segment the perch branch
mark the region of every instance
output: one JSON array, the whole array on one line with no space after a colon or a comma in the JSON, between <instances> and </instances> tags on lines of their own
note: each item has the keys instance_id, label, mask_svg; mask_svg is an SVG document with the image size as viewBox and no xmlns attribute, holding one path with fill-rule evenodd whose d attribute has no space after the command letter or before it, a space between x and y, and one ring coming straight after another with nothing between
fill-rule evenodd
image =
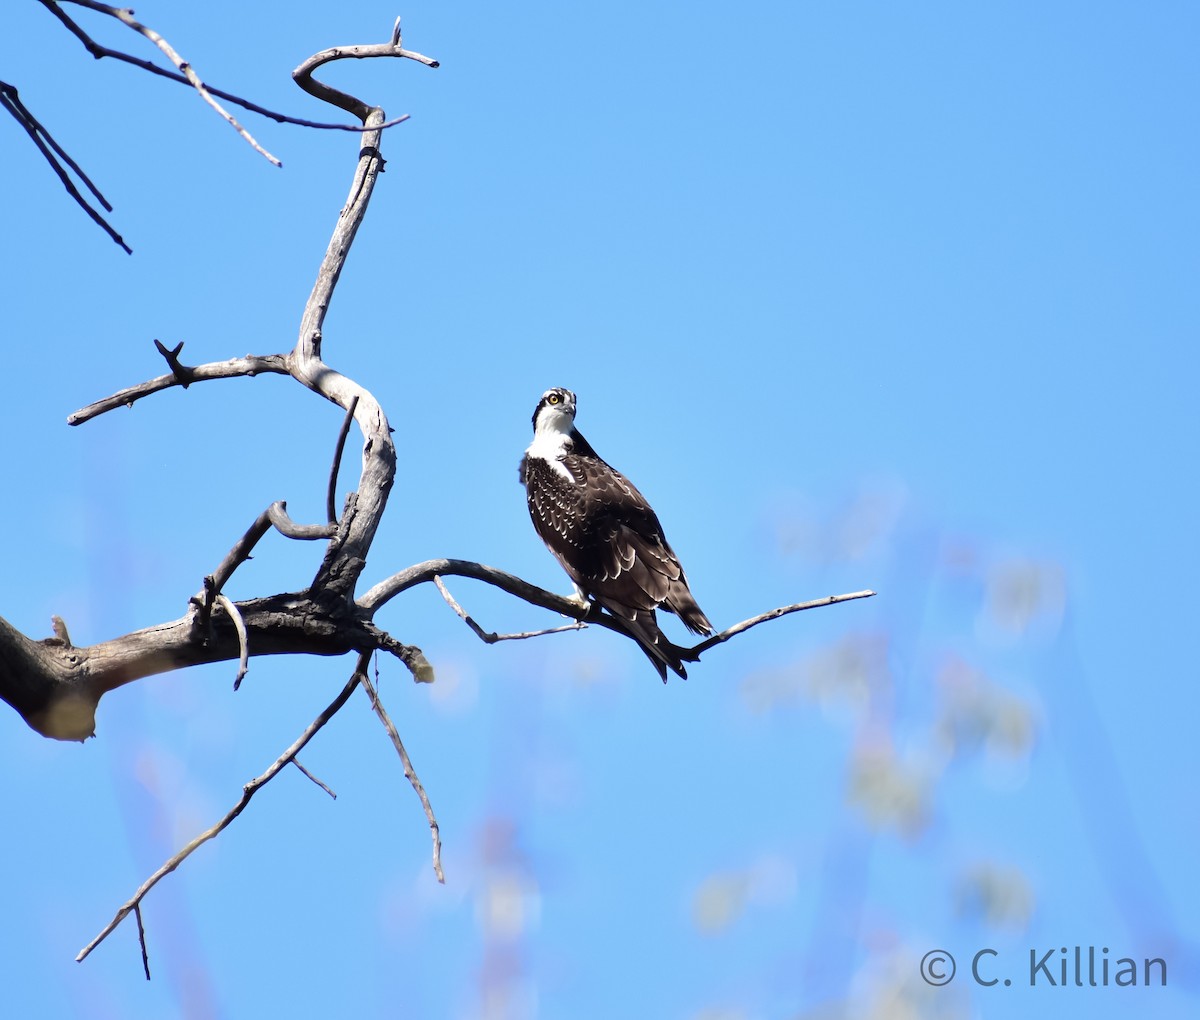
<instances>
[{"instance_id":1,"label":"perch branch","mask_svg":"<svg viewBox=\"0 0 1200 1020\"><path fill-rule=\"evenodd\" d=\"M53 138L42 124L32 114L20 99L17 88L4 82L0 82L0 103L25 130L61 181L64 187L78 205L128 254L132 254L132 250L104 217L81 194L68 174L68 169L75 174L108 213L112 211L112 206L77 164Z\"/></svg>"},{"instance_id":2,"label":"perch branch","mask_svg":"<svg viewBox=\"0 0 1200 1020\"><path fill-rule=\"evenodd\" d=\"M243 139L275 166L282 166L281 162L261 146L254 138L215 98L188 61L184 60L160 34L136 20L131 9L114 7L92 0L66 0L66 1L96 12L115 18L148 40L160 50L207 104L232 126Z\"/></svg>"},{"instance_id":3,"label":"perch branch","mask_svg":"<svg viewBox=\"0 0 1200 1020\"><path fill-rule=\"evenodd\" d=\"M378 693L364 669L361 678L361 684L370 699L373 710L384 726L401 760L405 776L409 781L420 800L430 828L432 841L432 862L434 871L439 883L444 884L445 880L441 862L441 843L439 826L425 790L413 766L396 728L379 698Z\"/></svg>"},{"instance_id":4,"label":"perch branch","mask_svg":"<svg viewBox=\"0 0 1200 1020\"><path fill-rule=\"evenodd\" d=\"M119 909L114 917L105 927L75 958L80 963L133 911L138 908L147 894L160 880L173 871L198 848L221 833L246 807L256 792L290 763L318 731L341 709L357 686L364 681L368 681L369 652L360 653L355 670L347 683L338 695L316 718L297 739L267 770L244 786L241 798L222 819L196 837L170 858L142 884L131 899Z\"/></svg>"},{"instance_id":5,"label":"perch branch","mask_svg":"<svg viewBox=\"0 0 1200 1020\"><path fill-rule=\"evenodd\" d=\"M82 44L89 53L97 60L109 57L171 81L191 87L191 83L185 75L162 68L147 60L105 46L96 42L52 0L39 0ZM207 84L208 91L214 96L280 123L322 130L361 131L361 124L351 124L320 122L296 117L271 110L237 95ZM381 124L380 128L385 129L402 123L410 117L406 114ZM73 2L73 0L59 0L59 2Z\"/></svg>"},{"instance_id":6,"label":"perch branch","mask_svg":"<svg viewBox=\"0 0 1200 1020\"><path fill-rule=\"evenodd\" d=\"M474 562L454 559L436 559L417 564L395 574L374 586L358 602L359 609L372 616L382 604L416 584L432 581L436 575L452 575L477 579L493 585L526 602L577 620L606 628L627 637L632 636L624 622L604 610L596 603L583 604L574 597L566 597L549 592L506 572Z\"/></svg>"},{"instance_id":7,"label":"perch branch","mask_svg":"<svg viewBox=\"0 0 1200 1020\"><path fill-rule=\"evenodd\" d=\"M403 592L419 584L432 581L435 576L460 576L482 581L497 587L526 602L578 620L586 619L592 623L591 608L582 606L577 600L552 593L529 583L516 576L486 565L458 559L442 558L429 560L405 568L373 586L358 601L358 606L371 616L384 604Z\"/></svg>"},{"instance_id":8,"label":"perch branch","mask_svg":"<svg viewBox=\"0 0 1200 1020\"><path fill-rule=\"evenodd\" d=\"M454 598L440 577L435 575L433 580L445 600L459 617L464 621L479 638L487 644L493 644L500 641L526 639L560 632L585 629L587 625L581 621L566 625L533 631L507 634L499 634L495 632L485 632L480 626L461 606Z\"/></svg>"},{"instance_id":9,"label":"perch branch","mask_svg":"<svg viewBox=\"0 0 1200 1020\"><path fill-rule=\"evenodd\" d=\"M448 595L439 576L462 576L486 582L526 602L575 619L579 623L595 624L630 637L622 622L595 604L582 605L574 599L550 593L508 573L475 562L451 559L427 560L407 568L376 584L358 600L359 608L372 617L386 601L417 584L434 581L457 614L465 620L486 643L502 639L499 635L490 640ZM796 612L872 596L874 591L865 590L777 608L737 624L689 648L680 648L690 661L697 661L703 652L761 623ZM516 636L540 636L563 628Z\"/></svg>"}]
</instances>

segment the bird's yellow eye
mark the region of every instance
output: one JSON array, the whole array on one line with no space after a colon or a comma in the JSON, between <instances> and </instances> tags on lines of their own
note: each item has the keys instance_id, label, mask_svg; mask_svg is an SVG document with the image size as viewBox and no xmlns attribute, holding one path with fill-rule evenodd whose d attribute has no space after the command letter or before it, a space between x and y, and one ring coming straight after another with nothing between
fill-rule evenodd
<instances>
[{"instance_id":1,"label":"bird's yellow eye","mask_svg":"<svg viewBox=\"0 0 1200 1020\"><path fill-rule=\"evenodd\" d=\"M551 393L548 398L548 403L551 405L556 405L560 403L562 399L560 395L556 393Z\"/></svg>"}]
</instances>

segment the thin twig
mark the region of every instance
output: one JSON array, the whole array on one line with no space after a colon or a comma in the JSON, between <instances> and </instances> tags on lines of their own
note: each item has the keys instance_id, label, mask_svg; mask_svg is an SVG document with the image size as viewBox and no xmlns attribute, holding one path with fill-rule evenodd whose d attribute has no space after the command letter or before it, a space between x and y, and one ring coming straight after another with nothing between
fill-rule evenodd
<instances>
[{"instance_id":1,"label":"thin twig","mask_svg":"<svg viewBox=\"0 0 1200 1020\"><path fill-rule=\"evenodd\" d=\"M77 0L38 0L76 37L96 60L108 57L132 65L160 77L191 87L191 83L186 76L158 66L149 61L110 48L96 42L58 6L58 2L77 2ZM361 124L350 124L319 122L284 114L267 108L229 92L206 84L206 88L212 95L280 123L315 129L361 132ZM381 130L395 126L409 119L410 115L406 114L378 125Z\"/></svg>"},{"instance_id":2,"label":"thin twig","mask_svg":"<svg viewBox=\"0 0 1200 1020\"><path fill-rule=\"evenodd\" d=\"M378 693L364 669L361 682L364 690L370 698L372 709L383 724L401 760L405 776L409 781L420 800L430 827L433 847L432 852L433 869L439 883L446 883L441 863L441 844L439 826L425 790L413 766L394 724L379 699Z\"/></svg>"},{"instance_id":3,"label":"thin twig","mask_svg":"<svg viewBox=\"0 0 1200 1020\"><path fill-rule=\"evenodd\" d=\"M318 731L341 709L360 682L369 681L367 671L370 661L370 652L360 654L354 673L339 694L314 720L297 739L267 770L244 786L240 800L222 819L196 837L170 858L142 884L131 899L119 909L114 917L105 927L75 958L80 963L132 912L137 909L144 898L159 881L174 870L204 843L218 835L243 811L257 791L290 763Z\"/></svg>"},{"instance_id":4,"label":"thin twig","mask_svg":"<svg viewBox=\"0 0 1200 1020\"><path fill-rule=\"evenodd\" d=\"M298 758L292 758L292 764L297 768L311 781L327 793L332 799L337 800L337 794L326 784L314 775L300 762Z\"/></svg>"},{"instance_id":5,"label":"thin twig","mask_svg":"<svg viewBox=\"0 0 1200 1020\"><path fill-rule=\"evenodd\" d=\"M147 982L151 980L147 949L141 908L140 903L134 905L134 910L137 926L138 937L141 950L144 971Z\"/></svg>"},{"instance_id":6,"label":"thin twig","mask_svg":"<svg viewBox=\"0 0 1200 1020\"><path fill-rule=\"evenodd\" d=\"M500 641L526 639L561 632L586 629L587 624L578 620L571 624L527 632L500 634L493 632L485 632L480 626L461 606L450 593L440 576L435 576L433 580L445 600L455 612L481 640L488 644L493 644Z\"/></svg>"},{"instance_id":7,"label":"thin twig","mask_svg":"<svg viewBox=\"0 0 1200 1020\"><path fill-rule=\"evenodd\" d=\"M348 407L337 439L327 492L327 519L330 524L336 524L337 519L336 514L335 499L338 476L342 457L348 436L360 398L360 394L355 394Z\"/></svg>"},{"instance_id":8,"label":"thin twig","mask_svg":"<svg viewBox=\"0 0 1200 1020\"><path fill-rule=\"evenodd\" d=\"M52 137L43 125L32 114L20 99L16 87L0 81L0 105L8 111L26 131L74 200L127 254L132 254L132 250L106 219L82 196L68 175L67 168L74 172L108 212L112 212L112 206L75 162Z\"/></svg>"},{"instance_id":9,"label":"thin twig","mask_svg":"<svg viewBox=\"0 0 1200 1020\"><path fill-rule=\"evenodd\" d=\"M863 598L873 597L876 593L870 589L856 592L831 596L776 608L736 624L686 650L697 657L707 650L730 639L735 636L760 624L792 613Z\"/></svg>"},{"instance_id":10,"label":"thin twig","mask_svg":"<svg viewBox=\"0 0 1200 1020\"><path fill-rule=\"evenodd\" d=\"M223 594L216 594L215 599L216 604L220 605L232 619L239 641L239 665L233 686L234 691L238 690L243 679L248 671L249 651L249 642L245 623L240 612L231 600Z\"/></svg>"},{"instance_id":11,"label":"thin twig","mask_svg":"<svg viewBox=\"0 0 1200 1020\"><path fill-rule=\"evenodd\" d=\"M154 30L136 20L131 9L114 7L92 0L66 0L72 3L117 19L155 45L187 80L205 102L233 127L243 139L275 166L283 166L280 161L261 146L247 130L218 102L188 61L184 60L168 41Z\"/></svg>"}]
</instances>

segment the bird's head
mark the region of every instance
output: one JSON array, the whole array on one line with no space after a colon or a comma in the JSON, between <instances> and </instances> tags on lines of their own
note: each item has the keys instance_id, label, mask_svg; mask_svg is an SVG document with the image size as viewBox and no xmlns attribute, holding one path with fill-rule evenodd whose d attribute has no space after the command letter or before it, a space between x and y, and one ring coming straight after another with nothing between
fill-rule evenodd
<instances>
[{"instance_id":1,"label":"bird's head","mask_svg":"<svg viewBox=\"0 0 1200 1020\"><path fill-rule=\"evenodd\" d=\"M555 386L544 393L536 407L532 419L534 435L555 433L568 434L572 431L576 410L576 397L573 391Z\"/></svg>"}]
</instances>

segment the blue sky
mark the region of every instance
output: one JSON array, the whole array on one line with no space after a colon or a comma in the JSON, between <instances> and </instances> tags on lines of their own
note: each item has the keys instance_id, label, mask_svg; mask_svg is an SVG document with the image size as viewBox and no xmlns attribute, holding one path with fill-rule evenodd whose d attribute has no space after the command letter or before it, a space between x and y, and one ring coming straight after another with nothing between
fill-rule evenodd
<instances>
[{"instance_id":1,"label":"blue sky","mask_svg":"<svg viewBox=\"0 0 1200 1020\"><path fill-rule=\"evenodd\" d=\"M154 981L143 981L134 931L124 926L82 966L72 959L163 858L222 814L342 687L351 661L258 659L236 696L228 663L151 679L108 695L86 746L50 744L7 709L0 722L6 790L4 1000L14 1015L105 1017L324 1015L447 1017L663 1016L697 1020L820 1017L1192 1016L1197 988L1195 660L1196 342L1199 327L1195 10L1190 4L644 5L298 3L283 18L263 4L143 5L136 10L214 84L299 116L338 119L291 85L289 70L327 45L383 41L401 13L407 45L441 60L439 70L381 60L330 67L328 80L412 119L386 135L387 166L325 323L325 359L372 389L395 427L400 471L364 582L436 555L480 560L559 591L568 583L530 527L515 472L538 395L553 384L578 392L580 429L653 500L707 614L721 627L780 604L869 587L878 598L794 616L737 638L665 688L634 647L598 630L485 647L429 588L396 599L379 622L426 652L440 679L426 688L381 661L381 689L437 811L445 843L446 887L433 882L425 819L365 698L358 694L301 758L340 795L334 802L292 769L267 787L228 831L154 891L144 905ZM163 370L152 341L183 342L189 363L287 350L353 169L357 138L240 118L285 165L273 169L187 90L87 54L36 3L11 10L0 72L110 198L127 258L71 202L15 124L1 124L6 248L8 541L0 614L35 637L59 614L82 645L173 618L263 507L284 498L296 520L318 520L340 413L288 380L266 376L176 389L77 429L64 424L73 409ZM1029 954L1076 945L1168 960L1168 988L1029 988ZM303 586L320 550L268 537L228 592L241 599ZM523 630L556 622L481 585L458 581L451 590L487 629ZM995 947L1012 987L978 988L965 978L976 950ZM917 966L935 948L959 959L952 986L928 988ZM99 40L151 58L144 40L79 12Z\"/></svg>"}]
</instances>

